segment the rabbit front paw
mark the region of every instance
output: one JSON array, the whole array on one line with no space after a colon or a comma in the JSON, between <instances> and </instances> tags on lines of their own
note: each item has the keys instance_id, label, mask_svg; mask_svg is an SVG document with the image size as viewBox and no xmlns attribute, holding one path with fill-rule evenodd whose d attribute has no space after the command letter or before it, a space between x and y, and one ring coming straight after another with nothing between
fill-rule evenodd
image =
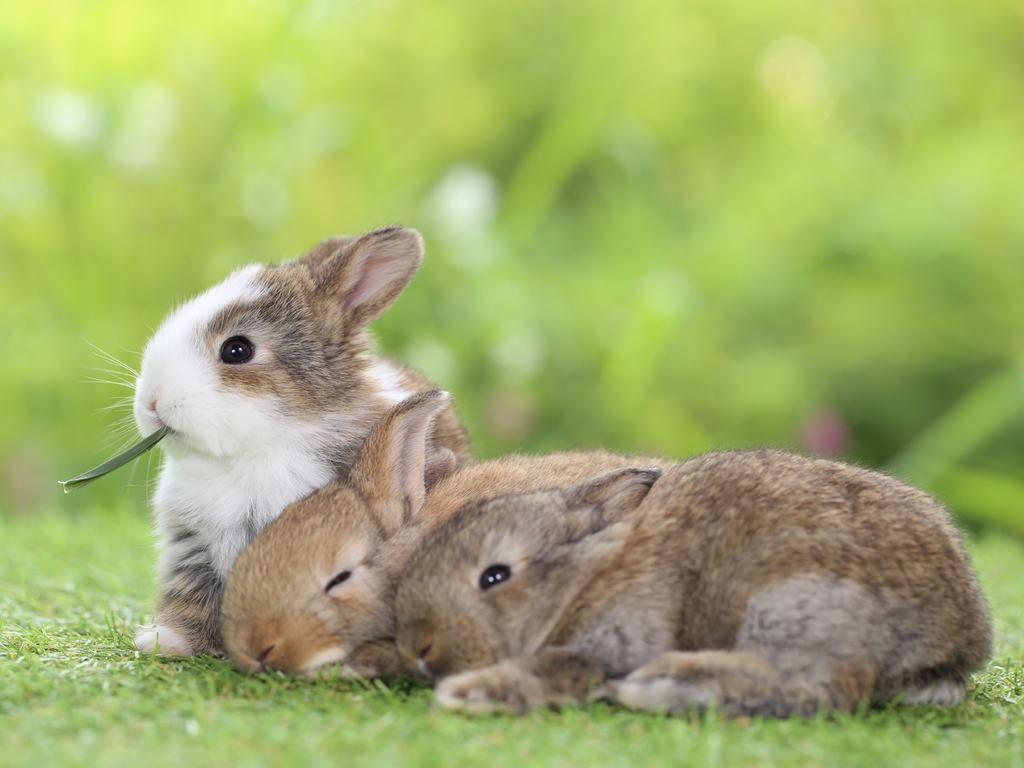
<instances>
[{"instance_id":1,"label":"rabbit front paw","mask_svg":"<svg viewBox=\"0 0 1024 768\"><path fill-rule=\"evenodd\" d=\"M503 662L495 665L463 673L446 678L437 685L435 692L439 704L446 709L477 714L504 711L521 714L546 703L540 680L512 663Z\"/></svg>"},{"instance_id":2,"label":"rabbit front paw","mask_svg":"<svg viewBox=\"0 0 1024 768\"><path fill-rule=\"evenodd\" d=\"M135 637L136 646L140 652L149 654L172 655L194 655L195 651L189 642L169 628L159 625L141 628Z\"/></svg>"}]
</instances>

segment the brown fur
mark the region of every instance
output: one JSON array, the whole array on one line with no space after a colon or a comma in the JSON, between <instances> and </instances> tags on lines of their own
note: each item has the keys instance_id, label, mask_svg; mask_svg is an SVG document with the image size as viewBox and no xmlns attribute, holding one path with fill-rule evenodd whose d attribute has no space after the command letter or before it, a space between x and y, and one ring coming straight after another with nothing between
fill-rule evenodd
<instances>
[{"instance_id":1,"label":"brown fur","mask_svg":"<svg viewBox=\"0 0 1024 768\"><path fill-rule=\"evenodd\" d=\"M681 464L658 479L659 470L650 470L651 491L639 503L637 477L615 470L568 489L495 500L467 507L428 537L404 570L397 589L398 646L409 667L442 679L436 691L442 705L476 711L502 708L520 711L543 704L563 704L599 694L630 707L679 711L711 705L733 714L810 715L820 709L850 711L864 699L950 704L963 699L967 674L983 665L990 651L991 631L985 602L950 516L929 495L884 475L842 464L769 451L712 453ZM511 567L511 577L484 591L479 587L481 574L496 563ZM614 515L590 497L599 490L620 502Z\"/></svg>"},{"instance_id":2,"label":"brown fur","mask_svg":"<svg viewBox=\"0 0 1024 768\"><path fill-rule=\"evenodd\" d=\"M466 503L517 492L557 487L580 480L603 470L635 464L637 459L600 452L575 452L539 457L510 457L454 470L452 462L424 442L435 413L443 410L448 394L437 392L414 396L392 408L374 427L347 477L286 509L238 558L228 580L223 608L223 633L227 650L240 668L259 672L267 668L315 676L324 672L324 665L346 665L363 676L400 674L405 669L394 648L394 582L421 539ZM353 577L327 592L324 588L334 576L349 569ZM372 655L361 647L372 642Z\"/></svg>"}]
</instances>

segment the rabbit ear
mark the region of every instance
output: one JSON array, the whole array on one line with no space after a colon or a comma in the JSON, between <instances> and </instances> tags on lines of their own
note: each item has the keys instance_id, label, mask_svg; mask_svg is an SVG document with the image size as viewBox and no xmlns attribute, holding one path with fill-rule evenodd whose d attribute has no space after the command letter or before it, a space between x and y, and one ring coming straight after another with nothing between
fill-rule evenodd
<instances>
[{"instance_id":1,"label":"rabbit ear","mask_svg":"<svg viewBox=\"0 0 1024 768\"><path fill-rule=\"evenodd\" d=\"M440 473L455 467L453 462L446 462L443 449L431 449L428 462L427 436L435 415L448 405L450 397L446 391L434 390L408 398L390 409L371 430L354 463L349 478L351 485L380 512L382 522L389 536L418 514L424 502L427 485L440 479Z\"/></svg>"},{"instance_id":2,"label":"rabbit ear","mask_svg":"<svg viewBox=\"0 0 1024 768\"><path fill-rule=\"evenodd\" d=\"M345 235L337 235L324 240L318 244L310 251L295 262L303 264L313 272L319 271L327 260L357 241L357 237Z\"/></svg>"},{"instance_id":3,"label":"rabbit ear","mask_svg":"<svg viewBox=\"0 0 1024 768\"><path fill-rule=\"evenodd\" d=\"M312 258L313 277L318 297L322 297L332 312L340 312L344 324L348 329L361 328L380 316L406 287L422 261L423 253L423 242L419 233L413 229L393 227L373 231L357 239L333 238L320 245L305 258ZM339 245L323 259L317 256L320 249L327 250L336 239Z\"/></svg>"},{"instance_id":4,"label":"rabbit ear","mask_svg":"<svg viewBox=\"0 0 1024 768\"><path fill-rule=\"evenodd\" d=\"M429 447L425 455L424 478L425 487L428 489L452 473L456 469L457 460L454 452L450 449L442 446L435 445Z\"/></svg>"},{"instance_id":5,"label":"rabbit ear","mask_svg":"<svg viewBox=\"0 0 1024 768\"><path fill-rule=\"evenodd\" d=\"M647 495L654 482L664 473L662 469L655 467L629 467L610 471L568 487L564 492L567 509L597 512L599 519L594 521L597 526L619 520L634 511Z\"/></svg>"}]
</instances>

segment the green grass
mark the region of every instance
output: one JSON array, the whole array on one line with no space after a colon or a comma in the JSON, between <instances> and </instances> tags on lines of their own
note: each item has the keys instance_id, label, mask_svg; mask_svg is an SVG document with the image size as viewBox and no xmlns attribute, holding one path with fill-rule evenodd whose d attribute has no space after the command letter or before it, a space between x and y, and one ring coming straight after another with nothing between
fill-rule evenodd
<instances>
[{"instance_id":1,"label":"green grass","mask_svg":"<svg viewBox=\"0 0 1024 768\"><path fill-rule=\"evenodd\" d=\"M220 661L207 658L172 661L137 655L130 641L133 626L142 620L154 593L147 526L132 509L30 518L0 517L0 745L0 766L239 766L300 765L462 766L605 765L869 766L1023 765L1024 641L1024 547L1017 541L988 532L973 542L972 550L996 618L997 642L993 663L976 678L968 702L955 709L895 707L807 721L731 720L715 716L672 718L617 710L602 704L517 718L501 716L472 718L436 710L429 691L401 684L392 687L245 676Z\"/></svg>"}]
</instances>

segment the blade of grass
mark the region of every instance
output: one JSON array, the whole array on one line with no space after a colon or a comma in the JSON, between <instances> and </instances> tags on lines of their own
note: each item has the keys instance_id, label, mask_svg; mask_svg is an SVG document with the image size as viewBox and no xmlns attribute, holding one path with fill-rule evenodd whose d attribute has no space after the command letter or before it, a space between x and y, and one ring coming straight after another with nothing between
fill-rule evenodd
<instances>
[{"instance_id":1,"label":"blade of grass","mask_svg":"<svg viewBox=\"0 0 1024 768\"><path fill-rule=\"evenodd\" d=\"M1004 475L961 467L947 469L933 484L934 492L959 513L976 521L997 525L1020 536L1024 536L1024 483Z\"/></svg>"},{"instance_id":2,"label":"blade of grass","mask_svg":"<svg viewBox=\"0 0 1024 768\"><path fill-rule=\"evenodd\" d=\"M928 487L940 476L956 466L973 450L982 444L1024 409L1024 368L1018 368L996 374L978 384L909 444L887 464L888 471L911 482Z\"/></svg>"},{"instance_id":3,"label":"blade of grass","mask_svg":"<svg viewBox=\"0 0 1024 768\"><path fill-rule=\"evenodd\" d=\"M66 481L59 481L64 487L65 493L78 489L124 465L147 451L167 435L169 431L169 427L164 427L151 434L135 445L120 454L87 472Z\"/></svg>"}]
</instances>

